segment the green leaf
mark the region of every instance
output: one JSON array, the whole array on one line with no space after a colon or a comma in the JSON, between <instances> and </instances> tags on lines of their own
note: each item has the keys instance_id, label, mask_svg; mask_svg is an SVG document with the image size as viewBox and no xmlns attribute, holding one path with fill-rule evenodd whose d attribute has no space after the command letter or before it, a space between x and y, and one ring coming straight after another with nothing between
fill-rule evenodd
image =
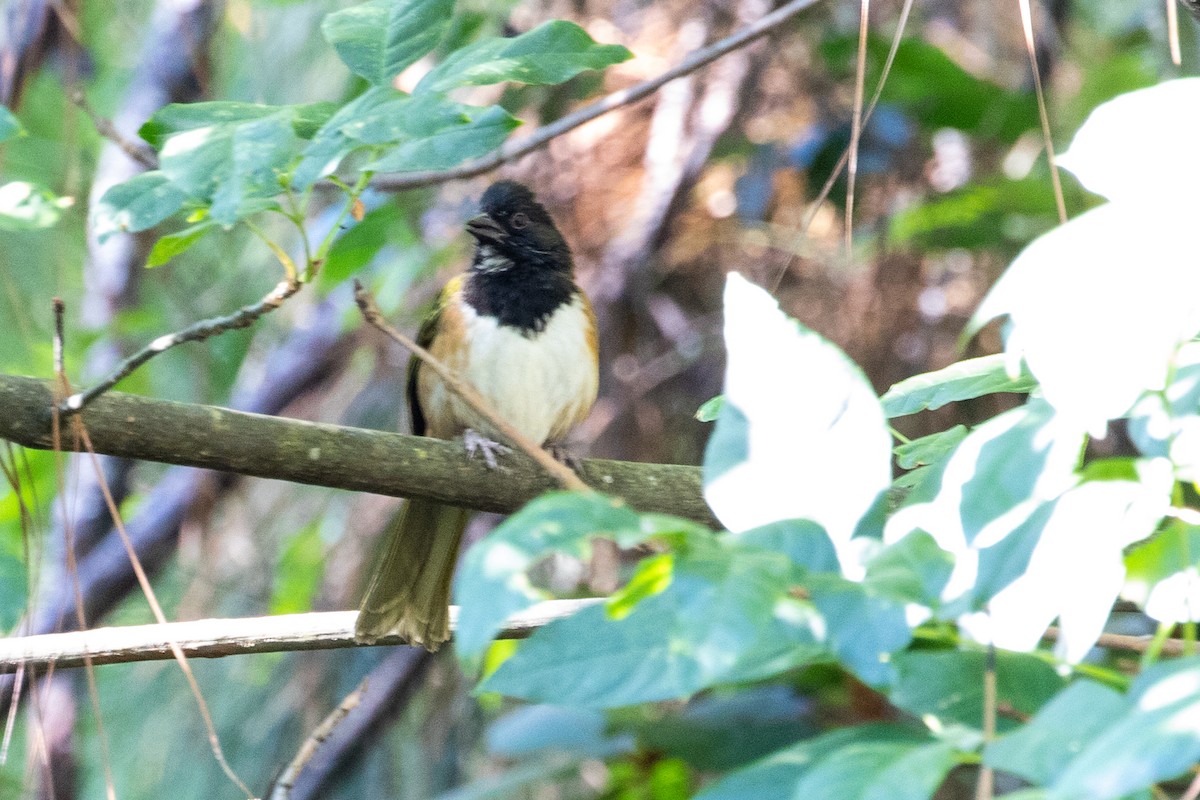
<instances>
[{"instance_id":1,"label":"green leaf","mask_svg":"<svg viewBox=\"0 0 1200 800\"><path fill-rule=\"evenodd\" d=\"M408 231L408 215L396 202L387 202L366 214L363 219L355 224L336 239L322 267L319 280L322 287L333 287L368 265L388 243L398 243Z\"/></svg>"},{"instance_id":2,"label":"green leaf","mask_svg":"<svg viewBox=\"0 0 1200 800\"><path fill-rule=\"evenodd\" d=\"M1172 518L1164 530L1148 541L1132 549L1125 558L1126 578L1124 596L1139 603L1148 615L1162 622L1177 623L1200 620L1200 527Z\"/></svg>"},{"instance_id":3,"label":"green leaf","mask_svg":"<svg viewBox=\"0 0 1200 800\"><path fill-rule=\"evenodd\" d=\"M511 39L490 38L479 41L455 51L425 76L414 92L444 92L460 86L493 84L508 81L534 85L562 83L583 71L601 69L632 58L632 53L621 45L598 45L579 25L561 20L551 20L526 33Z\"/></svg>"},{"instance_id":4,"label":"green leaf","mask_svg":"<svg viewBox=\"0 0 1200 800\"><path fill-rule=\"evenodd\" d=\"M1036 381L1025 371L1013 378L1007 372L1005 355L992 355L962 361L940 370L911 377L892 386L880 400L887 418L903 416L925 410L935 410L951 402L979 397L984 395L1004 392L1027 393L1037 386Z\"/></svg>"},{"instance_id":5,"label":"green leaf","mask_svg":"<svg viewBox=\"0 0 1200 800\"><path fill-rule=\"evenodd\" d=\"M903 604L874 593L868 585L849 581L833 575L818 575L805 579L811 601L824 619L826 633L825 640L840 662L870 686L883 686L894 679L891 655L905 646L911 641L911 630L907 622Z\"/></svg>"},{"instance_id":6,"label":"green leaf","mask_svg":"<svg viewBox=\"0 0 1200 800\"><path fill-rule=\"evenodd\" d=\"M461 118L453 124L400 143L369 165L368 169L384 172L398 172L447 169L468 160L485 154L499 147L520 122L499 106L486 107L460 106Z\"/></svg>"},{"instance_id":7,"label":"green leaf","mask_svg":"<svg viewBox=\"0 0 1200 800\"><path fill-rule=\"evenodd\" d=\"M310 611L324 573L325 551L321 536L321 527L318 521L304 527L288 542L281 555L270 605L270 614L300 613Z\"/></svg>"},{"instance_id":8,"label":"green leaf","mask_svg":"<svg viewBox=\"0 0 1200 800\"><path fill-rule=\"evenodd\" d=\"M215 126L258 120L281 112L285 107L234 101L212 101L192 103L171 104L159 109L139 130L139 135L158 151L170 137L185 132Z\"/></svg>"},{"instance_id":9,"label":"green leaf","mask_svg":"<svg viewBox=\"0 0 1200 800\"><path fill-rule=\"evenodd\" d=\"M634 743L632 735L610 732L607 720L603 712L575 707L546 705L532 705L514 709L492 723L487 730L488 751L503 758L515 758L546 751L577 754L592 758L608 758L634 750Z\"/></svg>"},{"instance_id":10,"label":"green leaf","mask_svg":"<svg viewBox=\"0 0 1200 800\"><path fill-rule=\"evenodd\" d=\"M820 657L824 651L812 632L816 617L810 606L789 596L794 571L789 561L781 555L737 547L735 542L717 538L703 544L698 537L676 555L671 582L660 592L644 599L626 616L616 619L602 606L589 607L568 618L557 620L539 630L489 677L481 688L525 699L597 707L613 707L688 696L716 684L760 679Z\"/></svg>"},{"instance_id":11,"label":"green leaf","mask_svg":"<svg viewBox=\"0 0 1200 800\"><path fill-rule=\"evenodd\" d=\"M704 464L705 498L719 519L735 533L782 519L808 519L822 526L837 548L848 542L856 527L891 481L891 442L876 395L858 367L831 343L787 317L769 294L732 272L725 289L726 399L706 451Z\"/></svg>"},{"instance_id":12,"label":"green leaf","mask_svg":"<svg viewBox=\"0 0 1200 800\"><path fill-rule=\"evenodd\" d=\"M724 395L717 395L704 403L698 408L694 415L697 420L703 422L712 422L716 420L724 403Z\"/></svg>"},{"instance_id":13,"label":"green leaf","mask_svg":"<svg viewBox=\"0 0 1200 800\"><path fill-rule=\"evenodd\" d=\"M509 616L546 598L545 593L534 588L524 572L553 551L585 558L590 552L591 540L596 537L612 538L625 548L642 541L653 532L644 530L639 516L619 501L597 494L555 493L538 498L510 517L488 536L469 549L462 562L455 585L455 598L461 609L455 638L457 653L466 659L479 655Z\"/></svg>"},{"instance_id":14,"label":"green leaf","mask_svg":"<svg viewBox=\"0 0 1200 800\"><path fill-rule=\"evenodd\" d=\"M982 729L983 716L984 652L957 651L910 651L894 657L898 680L888 696L894 705L919 717L932 714L945 726L956 723L978 730ZM1022 714L1033 715L1066 684L1052 666L1033 655L996 651L997 702L1011 706ZM1004 716L997 720L998 730L1012 729L1017 724Z\"/></svg>"},{"instance_id":15,"label":"green leaf","mask_svg":"<svg viewBox=\"0 0 1200 800\"><path fill-rule=\"evenodd\" d=\"M1083 680L1069 686L1046 704L1030 722L988 745L984 752L984 762L990 766L1013 774L1039 785L1049 784L1074 757L1128 710L1128 700L1115 690L1092 681Z\"/></svg>"},{"instance_id":16,"label":"green leaf","mask_svg":"<svg viewBox=\"0 0 1200 800\"><path fill-rule=\"evenodd\" d=\"M291 178L293 186L304 191L321 178L333 172L344 158L356 149L365 146L362 142L348 135L343 129L351 124L358 123L380 105L394 105L406 100L408 96L387 87L372 87L337 111L310 137L311 141L303 149L300 162L293 170Z\"/></svg>"},{"instance_id":17,"label":"green leaf","mask_svg":"<svg viewBox=\"0 0 1200 800\"><path fill-rule=\"evenodd\" d=\"M70 207L74 201L71 197L59 197L49 190L37 185L23 181L13 181L0 186L0 230L19 231L39 230L55 225L61 217L63 210Z\"/></svg>"},{"instance_id":18,"label":"green leaf","mask_svg":"<svg viewBox=\"0 0 1200 800\"><path fill-rule=\"evenodd\" d=\"M704 770L727 770L742 766L794 742L814 736L818 732L812 700L789 687L775 684L747 687L725 694L703 695L693 700L678 714L665 715L659 710L643 710L635 721L616 721L613 728L635 732L640 748L681 758L696 768Z\"/></svg>"},{"instance_id":19,"label":"green leaf","mask_svg":"<svg viewBox=\"0 0 1200 800\"><path fill-rule=\"evenodd\" d=\"M874 555L867 565L867 573L863 583L876 593L896 601L915 603L935 608L955 566L953 556L939 547L930 535L922 531L914 531Z\"/></svg>"},{"instance_id":20,"label":"green leaf","mask_svg":"<svg viewBox=\"0 0 1200 800\"><path fill-rule=\"evenodd\" d=\"M1175 466L1177 477L1184 481L1200 482L1200 343L1192 342L1182 346L1173 359L1170 382L1164 392L1147 393L1132 409L1128 426L1129 435L1142 453L1149 457L1168 457Z\"/></svg>"},{"instance_id":21,"label":"green leaf","mask_svg":"<svg viewBox=\"0 0 1200 800\"><path fill-rule=\"evenodd\" d=\"M376 85L385 85L407 67L432 50L443 36L453 15L454 0L369 0L364 3L334 12L326 16L322 24L322 32L342 60L352 71Z\"/></svg>"},{"instance_id":22,"label":"green leaf","mask_svg":"<svg viewBox=\"0 0 1200 800\"><path fill-rule=\"evenodd\" d=\"M23 135L25 132L18 119L6 106L0 105L0 142L4 142L17 136Z\"/></svg>"},{"instance_id":23,"label":"green leaf","mask_svg":"<svg viewBox=\"0 0 1200 800\"><path fill-rule=\"evenodd\" d=\"M168 135L161 150L161 170L175 185L192 196L211 203L210 217L217 223L231 225L244 216L273 206L272 198L282 191L281 180L296 154L298 142L292 123L292 110L284 108L264 116L195 128Z\"/></svg>"},{"instance_id":24,"label":"green leaf","mask_svg":"<svg viewBox=\"0 0 1200 800\"><path fill-rule=\"evenodd\" d=\"M950 429L925 436L898 446L894 449L898 466L903 469L913 469L918 466L934 464L941 461L952 452L968 433L969 429L964 425L956 425Z\"/></svg>"},{"instance_id":25,"label":"green leaf","mask_svg":"<svg viewBox=\"0 0 1200 800\"><path fill-rule=\"evenodd\" d=\"M933 742L907 750L873 777L862 795L862 800L931 800L947 774L960 760L952 745L945 742Z\"/></svg>"},{"instance_id":26,"label":"green leaf","mask_svg":"<svg viewBox=\"0 0 1200 800\"><path fill-rule=\"evenodd\" d=\"M828 572L835 573L840 569L836 551L828 535L820 525L807 520L782 520L752 529L739 535L739 543L786 554L794 564L814 573Z\"/></svg>"},{"instance_id":27,"label":"green leaf","mask_svg":"<svg viewBox=\"0 0 1200 800\"><path fill-rule=\"evenodd\" d=\"M188 199L188 194L170 181L166 175L159 171L150 171L139 174L128 180L110 187L92 210L93 231L101 244L111 235L121 232L137 232L151 228L179 211Z\"/></svg>"},{"instance_id":28,"label":"green leaf","mask_svg":"<svg viewBox=\"0 0 1200 800\"><path fill-rule=\"evenodd\" d=\"M146 267L151 268L165 264L173 258L189 249L215 227L215 223L207 220L180 231L161 237L155 243L147 259Z\"/></svg>"},{"instance_id":29,"label":"green leaf","mask_svg":"<svg viewBox=\"0 0 1200 800\"><path fill-rule=\"evenodd\" d=\"M797 798L862 798L872 782L901 757L927 743L929 738L919 731L891 724L869 724L834 730L779 751L749 766L731 773L698 793L695 800L793 800ZM879 757L885 751L889 756Z\"/></svg>"}]
</instances>

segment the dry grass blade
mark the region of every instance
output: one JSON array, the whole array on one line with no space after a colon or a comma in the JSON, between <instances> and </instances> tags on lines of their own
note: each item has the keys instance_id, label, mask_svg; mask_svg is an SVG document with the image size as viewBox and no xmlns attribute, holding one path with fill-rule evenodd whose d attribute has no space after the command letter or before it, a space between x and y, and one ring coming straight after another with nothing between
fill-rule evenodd
<instances>
[{"instance_id":1,"label":"dry grass blade","mask_svg":"<svg viewBox=\"0 0 1200 800\"><path fill-rule=\"evenodd\" d=\"M1054 151L1053 141L1040 71L1037 61L1032 22L1032 14L1029 0L1019 0L1019 4L1026 47L1030 60L1039 114L1050 173L1060 223L1066 223L1067 217L1060 176Z\"/></svg>"}]
</instances>

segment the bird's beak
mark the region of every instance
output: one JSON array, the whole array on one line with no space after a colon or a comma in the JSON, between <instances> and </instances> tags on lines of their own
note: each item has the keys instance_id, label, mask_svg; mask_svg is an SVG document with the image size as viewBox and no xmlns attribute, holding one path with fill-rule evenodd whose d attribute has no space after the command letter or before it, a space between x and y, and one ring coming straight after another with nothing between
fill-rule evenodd
<instances>
[{"instance_id":1,"label":"bird's beak","mask_svg":"<svg viewBox=\"0 0 1200 800\"><path fill-rule=\"evenodd\" d=\"M507 234L494 219L485 213L471 218L466 224L467 231L481 243L488 243L499 244L507 238Z\"/></svg>"}]
</instances>

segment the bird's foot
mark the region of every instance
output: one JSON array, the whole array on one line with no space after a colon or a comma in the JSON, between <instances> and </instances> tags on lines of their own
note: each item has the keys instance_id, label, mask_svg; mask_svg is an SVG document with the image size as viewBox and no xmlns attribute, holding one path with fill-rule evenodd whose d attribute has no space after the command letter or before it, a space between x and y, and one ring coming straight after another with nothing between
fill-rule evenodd
<instances>
[{"instance_id":1,"label":"bird's foot","mask_svg":"<svg viewBox=\"0 0 1200 800\"><path fill-rule=\"evenodd\" d=\"M497 456L511 453L512 449L504 444L488 438L468 427L463 434L463 439L468 455L473 458L480 453L489 468L495 470L499 466Z\"/></svg>"},{"instance_id":2,"label":"bird's foot","mask_svg":"<svg viewBox=\"0 0 1200 800\"><path fill-rule=\"evenodd\" d=\"M545 445L546 450L558 461L574 471L578 472L582 464L582 458L568 443L562 442L552 442Z\"/></svg>"}]
</instances>

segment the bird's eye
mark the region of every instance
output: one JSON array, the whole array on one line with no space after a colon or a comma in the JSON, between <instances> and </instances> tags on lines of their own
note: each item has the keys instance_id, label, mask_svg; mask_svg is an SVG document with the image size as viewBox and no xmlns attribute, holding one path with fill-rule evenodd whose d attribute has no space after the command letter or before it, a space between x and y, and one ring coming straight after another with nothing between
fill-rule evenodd
<instances>
[{"instance_id":1,"label":"bird's eye","mask_svg":"<svg viewBox=\"0 0 1200 800\"><path fill-rule=\"evenodd\" d=\"M510 223L514 229L522 229L528 226L530 221L527 215L522 212L518 212L512 216Z\"/></svg>"}]
</instances>

